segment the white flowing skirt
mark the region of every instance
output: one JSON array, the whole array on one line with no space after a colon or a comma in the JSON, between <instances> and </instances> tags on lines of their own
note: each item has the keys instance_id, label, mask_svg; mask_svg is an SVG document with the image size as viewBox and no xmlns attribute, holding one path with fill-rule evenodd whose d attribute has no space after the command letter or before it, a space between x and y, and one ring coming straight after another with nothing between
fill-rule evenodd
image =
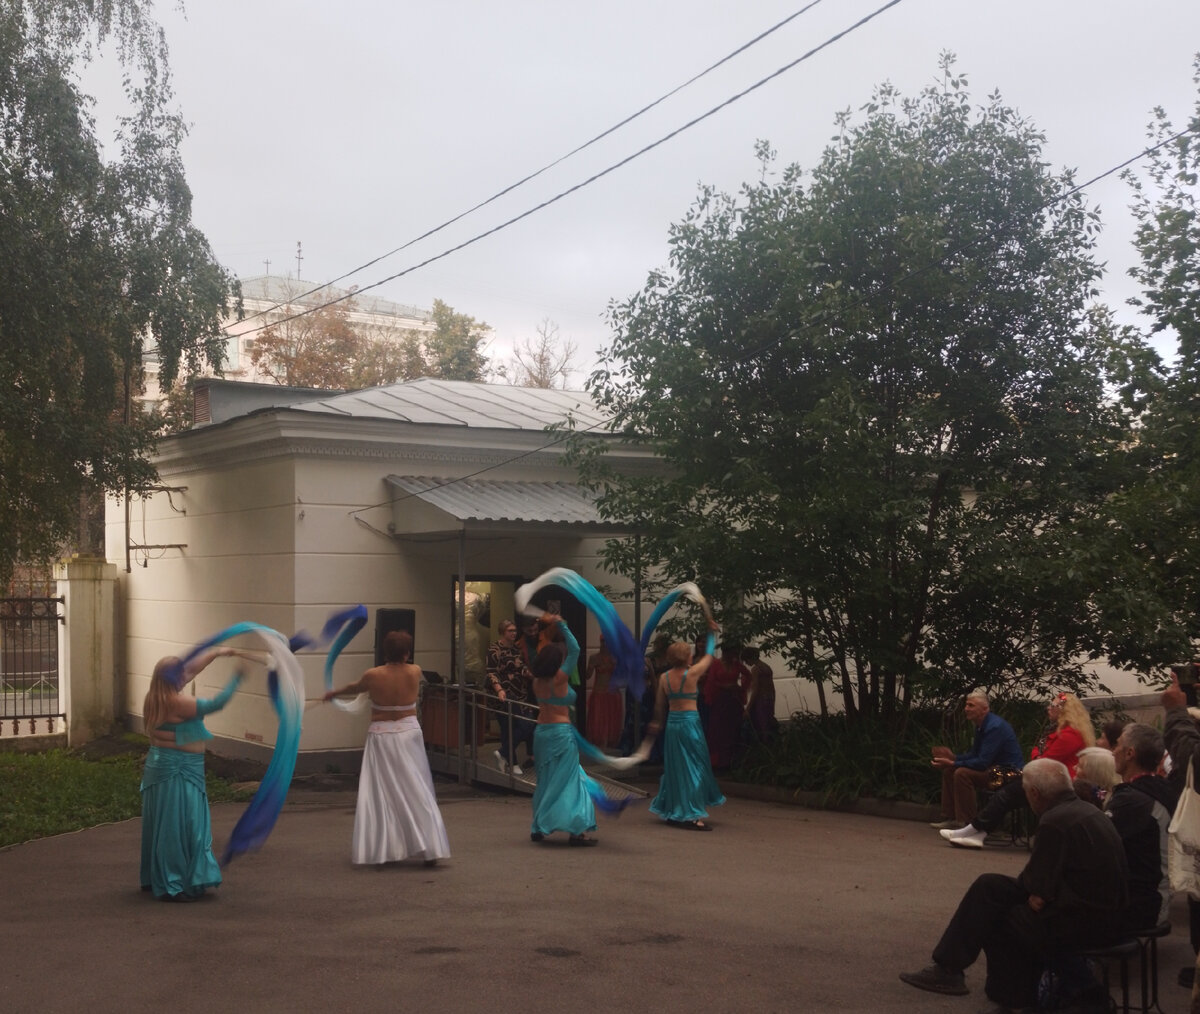
<instances>
[{"instance_id":1,"label":"white flowing skirt","mask_svg":"<svg viewBox=\"0 0 1200 1014\"><path fill-rule=\"evenodd\" d=\"M415 858L428 860L449 858L450 852L446 831L438 806L420 726L414 715L397 721L375 721L369 726L361 769L352 842L352 861L356 864L377 864Z\"/></svg>"}]
</instances>

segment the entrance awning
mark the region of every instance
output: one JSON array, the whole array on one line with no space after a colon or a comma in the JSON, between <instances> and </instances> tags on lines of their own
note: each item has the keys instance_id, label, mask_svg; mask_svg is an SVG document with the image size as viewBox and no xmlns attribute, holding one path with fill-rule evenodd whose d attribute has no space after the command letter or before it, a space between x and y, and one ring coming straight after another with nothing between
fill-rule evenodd
<instances>
[{"instance_id":1,"label":"entrance awning","mask_svg":"<svg viewBox=\"0 0 1200 1014\"><path fill-rule=\"evenodd\" d=\"M579 537L628 533L629 529L601 518L591 493L574 483L504 480L458 479L388 475L386 481L394 490L391 532L398 536L424 536L464 532L560 534Z\"/></svg>"}]
</instances>

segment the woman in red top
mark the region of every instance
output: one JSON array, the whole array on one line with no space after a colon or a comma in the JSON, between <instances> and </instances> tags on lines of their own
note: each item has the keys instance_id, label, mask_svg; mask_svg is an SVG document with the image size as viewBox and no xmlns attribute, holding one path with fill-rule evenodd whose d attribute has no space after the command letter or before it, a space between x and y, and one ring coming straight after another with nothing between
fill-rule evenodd
<instances>
[{"instance_id":1,"label":"woman in red top","mask_svg":"<svg viewBox=\"0 0 1200 1014\"><path fill-rule=\"evenodd\" d=\"M1055 696L1047 706L1047 714L1055 728L1043 736L1031 752L1031 759L1046 758L1058 760L1066 766L1070 775L1074 780L1079 751L1095 745L1096 739L1090 716L1080 700L1073 694L1062 692Z\"/></svg>"},{"instance_id":2,"label":"woman in red top","mask_svg":"<svg viewBox=\"0 0 1200 1014\"><path fill-rule=\"evenodd\" d=\"M1062 692L1054 696L1047 705L1047 715L1054 727L1042 736L1031 752L1030 760L1040 758L1057 760L1066 766L1072 779L1075 775L1079 750L1095 745L1095 734L1090 716L1080 700L1073 694ZM940 832L953 846L981 849L987 835L998 829L1007 813L1026 804L1021 777L1017 775L1004 783L990 798L971 823L958 830L944 830Z\"/></svg>"}]
</instances>

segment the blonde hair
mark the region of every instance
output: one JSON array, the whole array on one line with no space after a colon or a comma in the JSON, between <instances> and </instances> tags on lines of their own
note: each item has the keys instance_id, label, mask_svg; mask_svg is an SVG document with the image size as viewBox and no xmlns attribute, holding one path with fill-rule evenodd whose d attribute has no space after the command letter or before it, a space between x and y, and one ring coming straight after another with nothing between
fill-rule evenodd
<instances>
[{"instance_id":1,"label":"blonde hair","mask_svg":"<svg viewBox=\"0 0 1200 1014\"><path fill-rule=\"evenodd\" d=\"M1090 714L1077 696L1069 693L1061 693L1058 698L1060 706L1060 712L1057 725L1060 729L1065 726L1069 726L1075 729L1083 739L1086 748L1094 747L1096 743L1095 731Z\"/></svg>"},{"instance_id":2,"label":"blonde hair","mask_svg":"<svg viewBox=\"0 0 1200 1014\"><path fill-rule=\"evenodd\" d=\"M1121 781L1115 771L1115 761L1112 752L1101 747L1092 746L1079 751L1075 778L1090 782L1103 790L1107 791Z\"/></svg>"},{"instance_id":3,"label":"blonde hair","mask_svg":"<svg viewBox=\"0 0 1200 1014\"><path fill-rule=\"evenodd\" d=\"M143 702L143 721L147 735L162 724L169 711L169 701L177 692L171 681L171 674L182 664L178 657L168 656L159 660L152 673L150 685Z\"/></svg>"},{"instance_id":4,"label":"blonde hair","mask_svg":"<svg viewBox=\"0 0 1200 1014\"><path fill-rule=\"evenodd\" d=\"M686 642L678 641L671 644L666 651L666 660L672 667L687 666L693 657L693 647Z\"/></svg>"}]
</instances>

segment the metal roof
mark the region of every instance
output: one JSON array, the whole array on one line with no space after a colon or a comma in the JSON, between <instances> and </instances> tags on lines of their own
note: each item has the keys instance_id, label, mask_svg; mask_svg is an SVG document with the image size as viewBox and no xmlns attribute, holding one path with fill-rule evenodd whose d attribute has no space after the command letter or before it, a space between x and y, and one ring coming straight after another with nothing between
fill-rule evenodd
<instances>
[{"instance_id":1,"label":"metal roof","mask_svg":"<svg viewBox=\"0 0 1200 1014\"><path fill-rule=\"evenodd\" d=\"M386 481L396 488L443 512L459 523L474 522L580 526L603 526L606 530L614 527L600 516L591 495L578 485L567 482L508 481L474 479L456 479L389 475ZM403 499L393 505L402 508Z\"/></svg>"},{"instance_id":2,"label":"metal roof","mask_svg":"<svg viewBox=\"0 0 1200 1014\"><path fill-rule=\"evenodd\" d=\"M288 409L346 416L350 418L376 418L418 423L482 428L544 431L547 426L574 417L579 428L598 426L604 421L587 392L517 387L505 385L423 378L344 394L334 394L298 404L289 405Z\"/></svg>"}]
</instances>

